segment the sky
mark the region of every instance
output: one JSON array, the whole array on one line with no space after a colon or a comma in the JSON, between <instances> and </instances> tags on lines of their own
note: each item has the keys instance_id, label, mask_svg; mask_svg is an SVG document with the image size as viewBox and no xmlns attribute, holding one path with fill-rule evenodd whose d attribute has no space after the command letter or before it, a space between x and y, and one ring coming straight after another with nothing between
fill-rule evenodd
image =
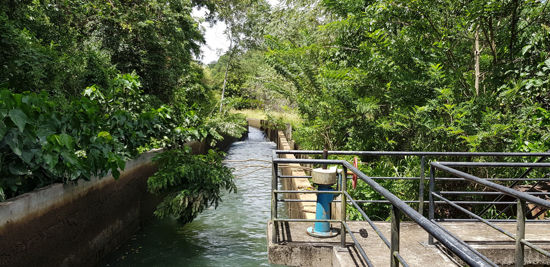
<instances>
[{"instance_id":1,"label":"sky","mask_svg":"<svg viewBox=\"0 0 550 267\"><path fill-rule=\"evenodd\" d=\"M225 52L226 52L229 46L229 41L224 34L226 27L225 23L221 22L211 25L207 22L204 22L199 25L203 27L206 44L201 46L201 56L200 61L205 64L208 64L214 61L217 61L219 57ZM206 11L205 9L200 10L195 7L192 12L192 16L196 18L204 18ZM278 4L280 0L267 0L272 7Z\"/></svg>"}]
</instances>

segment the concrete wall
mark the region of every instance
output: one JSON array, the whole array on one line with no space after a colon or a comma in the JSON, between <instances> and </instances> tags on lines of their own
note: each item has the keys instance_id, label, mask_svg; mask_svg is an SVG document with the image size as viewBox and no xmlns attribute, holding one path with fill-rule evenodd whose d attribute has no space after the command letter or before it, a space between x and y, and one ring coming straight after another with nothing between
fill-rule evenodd
<instances>
[{"instance_id":1,"label":"concrete wall","mask_svg":"<svg viewBox=\"0 0 550 267\"><path fill-rule=\"evenodd\" d=\"M286 133L291 132L291 130L285 131L270 129L265 121L254 119L248 119L249 125L260 128L265 131L268 139L276 143L279 150L294 150L294 142L288 139ZM316 202L287 202L288 215L290 218L311 219L315 219ZM284 190L315 190L307 178L299 178L297 179L280 179ZM307 175L299 164L285 164L280 166L279 166L282 175L303 176ZM287 199L311 200L316 201L316 194L302 194L294 193L292 194L285 194L284 198ZM280 156L283 158L295 159L295 156L290 154L285 154Z\"/></svg>"},{"instance_id":2,"label":"concrete wall","mask_svg":"<svg viewBox=\"0 0 550 267\"><path fill-rule=\"evenodd\" d=\"M114 250L119 245L129 239L133 233L139 229L142 219L150 215L157 202L153 196L147 193L146 186L147 178L155 172L156 168L151 162L152 156L158 152L154 151L142 155L138 158L127 163L125 170L117 181L110 175L100 179L95 177L89 181L80 181L74 184L54 184L0 203L0 266L94 266L106 255Z\"/></svg>"},{"instance_id":3,"label":"concrete wall","mask_svg":"<svg viewBox=\"0 0 550 267\"><path fill-rule=\"evenodd\" d=\"M147 193L146 181L157 169L150 159L160 151L151 151L134 160L127 162L126 167L117 181L111 175L101 178L93 178L89 181L81 180L74 184L54 184L0 203L0 266L95 266L107 255L129 239L140 227L143 221L151 216L160 199ZM204 153L209 149L208 142L191 142L186 145L191 147L194 155ZM216 144L216 148L225 150L239 138L226 137L223 141Z\"/></svg>"},{"instance_id":4,"label":"concrete wall","mask_svg":"<svg viewBox=\"0 0 550 267\"><path fill-rule=\"evenodd\" d=\"M288 211L290 218L315 219L316 203L314 202L287 202ZM297 179L282 179L283 189L286 190L315 190L307 178L299 178ZM282 175L305 176L306 174L299 164L287 164L279 166ZM278 149L283 150L290 150L294 149L287 140L283 131L278 131L277 144ZM286 194L285 199L316 200L316 194L306 194L294 193L292 194ZM280 157L290 159L295 159L295 156L291 154L284 154Z\"/></svg>"}]
</instances>

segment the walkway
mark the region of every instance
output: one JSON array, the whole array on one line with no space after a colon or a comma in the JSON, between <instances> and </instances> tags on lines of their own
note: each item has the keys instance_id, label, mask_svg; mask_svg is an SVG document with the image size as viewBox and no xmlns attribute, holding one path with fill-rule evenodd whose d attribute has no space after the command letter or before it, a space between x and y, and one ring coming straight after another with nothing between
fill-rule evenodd
<instances>
[{"instance_id":1,"label":"walkway","mask_svg":"<svg viewBox=\"0 0 550 267\"><path fill-rule=\"evenodd\" d=\"M348 246L343 250L340 245L340 235L333 238L320 239L312 237L306 234L306 228L314 223L294 222L278 222L279 229L278 244L269 243L268 248L270 262L280 264L295 266L366 266L353 245L351 237L347 234ZM504 236L483 223L469 222L440 223L440 224L500 266L514 265L514 241ZM428 245L428 234L416 224L408 222L402 222L401 229L400 252L410 266L463 266L457 263L457 259L450 257L439 245ZM372 262L374 266L390 266L390 252L383 242L373 231L366 222L349 222L352 231ZM550 227L541 223L528 223L526 238L536 244L546 249L550 248ZM536 252L526 249L526 264L533 265L539 265L550 264L549 259ZM390 236L390 222L375 222L385 236ZM511 232L515 232L515 223L497 223L498 226ZM270 233L273 226L271 222L268 226L268 241L272 240ZM360 234L359 229L366 229L368 236L363 238Z\"/></svg>"}]
</instances>

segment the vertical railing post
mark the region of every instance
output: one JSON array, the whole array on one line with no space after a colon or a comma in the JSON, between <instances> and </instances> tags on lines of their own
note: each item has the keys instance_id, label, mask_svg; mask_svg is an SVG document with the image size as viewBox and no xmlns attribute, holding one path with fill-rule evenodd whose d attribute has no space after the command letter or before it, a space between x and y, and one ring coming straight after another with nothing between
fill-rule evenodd
<instances>
[{"instance_id":1,"label":"vertical railing post","mask_svg":"<svg viewBox=\"0 0 550 267\"><path fill-rule=\"evenodd\" d=\"M428 217L430 221L434 219L435 207L435 205L432 192L433 193L435 189L435 168L432 166L430 166L430 172L429 191L429 217ZM432 245L434 244L433 236L429 234L429 238L428 242L431 246Z\"/></svg>"},{"instance_id":2,"label":"vertical railing post","mask_svg":"<svg viewBox=\"0 0 550 267\"><path fill-rule=\"evenodd\" d=\"M521 241L525 238L525 226L526 216L525 212L526 206L526 201L524 200L518 199L517 204L517 228L515 244L515 267L524 267L524 245Z\"/></svg>"},{"instance_id":3,"label":"vertical railing post","mask_svg":"<svg viewBox=\"0 0 550 267\"><path fill-rule=\"evenodd\" d=\"M345 194L344 193L347 189L347 169L344 165L342 175L340 189L342 191L341 198L341 232L340 230L341 238L341 246L344 247L346 246L346 229L344 225L346 221L346 215L347 217L346 209L347 199Z\"/></svg>"},{"instance_id":4,"label":"vertical railing post","mask_svg":"<svg viewBox=\"0 0 550 267\"><path fill-rule=\"evenodd\" d=\"M424 191L425 171L425 156L422 156L421 159L421 165L419 187L419 201L418 212L422 215L423 215L424 199Z\"/></svg>"},{"instance_id":5,"label":"vertical railing post","mask_svg":"<svg viewBox=\"0 0 550 267\"><path fill-rule=\"evenodd\" d=\"M275 219L277 219L277 196L275 192L276 189L277 191L278 181L278 167L277 163L273 162L272 179L271 206L271 219L273 224L272 235L272 241L273 243L277 243L277 227ZM274 158L272 159L275 159L275 155Z\"/></svg>"},{"instance_id":6,"label":"vertical railing post","mask_svg":"<svg viewBox=\"0 0 550 267\"><path fill-rule=\"evenodd\" d=\"M392 205L391 216L391 245L390 243L391 250L391 267L398 267L399 265L399 261L397 257L397 255L399 252L400 230L400 210L394 205Z\"/></svg>"}]
</instances>

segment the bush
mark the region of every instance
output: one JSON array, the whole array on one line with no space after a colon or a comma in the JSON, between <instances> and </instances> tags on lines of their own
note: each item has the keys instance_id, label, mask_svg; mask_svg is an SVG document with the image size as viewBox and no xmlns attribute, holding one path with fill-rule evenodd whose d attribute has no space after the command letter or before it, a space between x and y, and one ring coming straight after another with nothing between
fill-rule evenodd
<instances>
[{"instance_id":1,"label":"bush","mask_svg":"<svg viewBox=\"0 0 550 267\"><path fill-rule=\"evenodd\" d=\"M157 207L155 215L159 217L175 216L180 222L185 223L191 222L200 212L212 205L216 207L221 200L222 188L231 192L236 192L236 187L233 181L233 176L230 169L222 164L223 155L212 150L205 155L191 155L189 149L178 149L165 152L155 157L153 160L159 164L159 169L148 181L148 189L151 193L164 196L163 200Z\"/></svg>"}]
</instances>

